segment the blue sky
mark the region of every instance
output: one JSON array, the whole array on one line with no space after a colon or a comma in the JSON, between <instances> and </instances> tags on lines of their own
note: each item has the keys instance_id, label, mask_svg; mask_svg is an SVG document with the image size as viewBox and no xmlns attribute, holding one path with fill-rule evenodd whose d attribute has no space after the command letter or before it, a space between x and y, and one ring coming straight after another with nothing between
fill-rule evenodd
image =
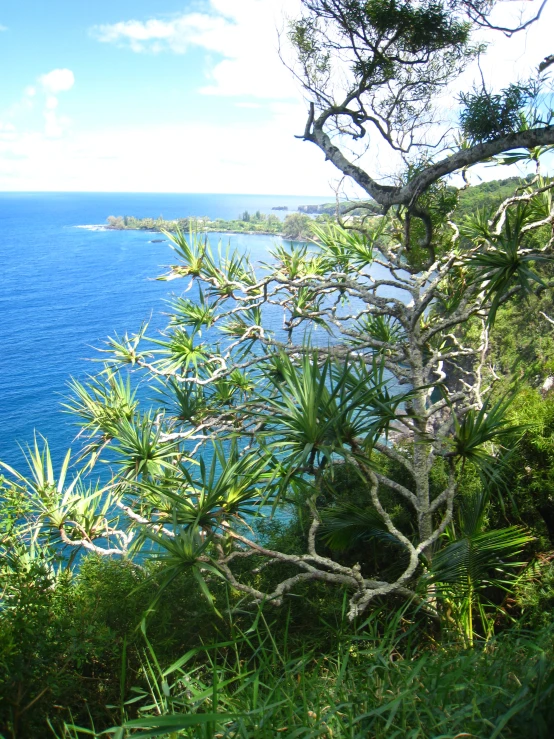
<instances>
[{"instance_id":1,"label":"blue sky","mask_svg":"<svg viewBox=\"0 0 554 739\"><path fill-rule=\"evenodd\" d=\"M309 194L329 194L339 177L315 147L294 138L303 128L307 111L300 90L277 56L277 29L283 27L284 17L297 15L300 0L97 0L90 2L72 0L23 0L0 4L0 67L3 71L0 92L0 190L155 191ZM550 34L552 12L539 27L508 45L500 38L495 64L485 71L493 81L501 84L521 73L528 56L534 64L551 51Z\"/></svg>"},{"instance_id":2,"label":"blue sky","mask_svg":"<svg viewBox=\"0 0 554 739\"><path fill-rule=\"evenodd\" d=\"M76 190L246 192L328 194L330 180L337 177L318 151L294 138L304 127L306 108L298 88L277 56L277 28L284 23L284 13L297 13L298 0L181 0L123 0L84 2L23 0L0 6L0 66L10 74L4 75L0 93L0 190Z\"/></svg>"}]
</instances>

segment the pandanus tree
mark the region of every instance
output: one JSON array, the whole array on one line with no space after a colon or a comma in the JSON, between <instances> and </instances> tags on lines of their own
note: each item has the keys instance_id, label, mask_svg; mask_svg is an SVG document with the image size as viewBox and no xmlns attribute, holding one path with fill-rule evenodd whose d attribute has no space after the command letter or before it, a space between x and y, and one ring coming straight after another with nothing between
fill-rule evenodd
<instances>
[{"instance_id":1,"label":"pandanus tree","mask_svg":"<svg viewBox=\"0 0 554 739\"><path fill-rule=\"evenodd\" d=\"M486 487L499 482L503 454L522 432L508 422L508 401L490 398L495 371L488 364L489 332L502 305L549 286L545 264L552 256L554 214L551 181L538 176L490 213L480 212L461 222L452 219L459 193L441 178L496 155L517 149L516 156L537 161L554 139L543 97L541 115L526 95L509 97L521 115L509 115L500 130L476 133L477 98L468 98L461 126L473 140L434 162L415 135L427 126L430 100L477 53L471 45L472 24L486 23L491 3L363 3L358 0L305 0L306 15L291 28L312 106L304 138L316 143L345 175L353 178L384 210L356 202L356 214L314 229L310 244L276 244L266 265L224 248L214 251L203 234L168 233L176 260L162 279L188 281L187 291L171 300L167 329L151 337L147 330L107 340L104 371L86 383L73 382L67 406L81 421L83 479L104 459L113 471L103 495L82 485L48 482L48 497L40 493L40 510L28 516L38 527L49 527L66 547L127 556L146 548L164 560L167 579L189 567L208 595L205 578L220 576L247 597L276 604L301 582L317 581L348 589L352 619L364 611L373 599L390 595L427 597L434 608L442 592L474 604L487 565L518 554L527 539L519 529L505 530L493 558L479 528L461 531L468 545L452 545L464 471L474 466ZM400 185L382 185L347 160L336 143L363 138L369 124L407 158L414 150L420 161L409 161ZM302 506L308 521L304 551L280 551L255 532L259 516L287 515L291 505ZM340 528L393 550L396 566L383 575L365 562L344 563L327 545ZM330 505L326 493L344 466L361 479L367 498L363 510ZM329 67L339 59L356 81L344 104L338 105L330 92L339 77ZM485 550L478 567L466 567L472 579L470 594L454 582L465 564L459 552ZM145 412L122 372L143 377L151 392ZM260 566L281 562L283 577L266 590L259 583ZM34 470L48 466L48 455L33 452ZM12 470L16 485L33 489L33 481Z\"/></svg>"},{"instance_id":2,"label":"pandanus tree","mask_svg":"<svg viewBox=\"0 0 554 739\"><path fill-rule=\"evenodd\" d=\"M541 181L505 202L488 220L481 213L458 227L446 225L434 264L422 266L398 236L394 217L376 217L359 228L345 229L335 223L315 230L312 245L277 245L268 265L253 265L246 256L222 250L214 254L205 235L168 234L177 258L164 279L184 278L198 284L198 297L175 297L167 330L149 340L146 331L108 340L105 371L85 384L74 382L68 407L79 416L89 468L105 457L115 471L109 484L110 508L98 489L54 479L49 459L35 450L33 460L35 483L17 473L16 482L39 491L40 520L68 547L83 547L96 552L131 554L149 541L165 558L169 577L183 568L224 577L236 589L253 598L278 603L298 583L315 580L349 588L351 617L363 611L374 597L397 593L406 597L427 586L437 595L437 581L451 582L444 549L434 570L433 557L452 524L463 466L474 465L486 483L497 478L503 450L522 432L507 421L507 401L492 402L488 393L493 371L486 366L489 327L504 303L545 284L537 265L550 258L553 218L550 183ZM371 519L364 523L379 541L395 542L400 571L384 580L358 565L341 563L323 544L321 535L329 531L329 512L321 509L338 467L347 463L366 484ZM269 548L253 530L257 516L280 512L293 502L304 504L310 519L305 552L284 552ZM258 588L256 576L242 564L248 559L288 564L287 576L268 593ZM142 411L131 385L119 377L123 367L145 375L153 392L149 410ZM503 540L504 552L518 553L526 538L514 529L512 543ZM429 476L440 465L444 487L432 490ZM387 505L401 506L410 525L400 525Z\"/></svg>"}]
</instances>

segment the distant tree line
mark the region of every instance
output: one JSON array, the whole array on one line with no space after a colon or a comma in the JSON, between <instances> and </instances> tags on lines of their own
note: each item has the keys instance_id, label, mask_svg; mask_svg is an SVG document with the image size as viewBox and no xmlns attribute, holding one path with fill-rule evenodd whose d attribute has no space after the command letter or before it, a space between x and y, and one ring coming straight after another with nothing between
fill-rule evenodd
<instances>
[{"instance_id":1,"label":"distant tree line","mask_svg":"<svg viewBox=\"0 0 554 739\"><path fill-rule=\"evenodd\" d=\"M310 226L315 220L311 216L301 213L289 213L283 222L274 214L265 214L258 211L252 214L245 210L236 220L212 219L206 216L200 217L194 216L178 219L166 220L161 217L157 218L137 218L133 216L116 216L110 215L107 219L107 228L115 230L138 230L159 232L166 231L173 233L179 231L183 232L196 231L243 233L255 233L281 235L284 239L297 240L311 240L313 236ZM316 218L316 222L326 222L333 219L327 215L323 215Z\"/></svg>"}]
</instances>

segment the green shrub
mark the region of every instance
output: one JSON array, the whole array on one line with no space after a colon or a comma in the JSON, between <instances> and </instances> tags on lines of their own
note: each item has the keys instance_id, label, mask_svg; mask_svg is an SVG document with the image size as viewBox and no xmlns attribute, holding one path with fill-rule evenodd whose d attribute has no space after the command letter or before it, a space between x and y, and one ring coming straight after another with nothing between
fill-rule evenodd
<instances>
[{"instance_id":1,"label":"green shrub","mask_svg":"<svg viewBox=\"0 0 554 739\"><path fill-rule=\"evenodd\" d=\"M515 595L515 603L521 610L521 625L528 628L535 629L551 625L554 620L554 555L547 556L540 556L529 570L526 578L522 581Z\"/></svg>"}]
</instances>

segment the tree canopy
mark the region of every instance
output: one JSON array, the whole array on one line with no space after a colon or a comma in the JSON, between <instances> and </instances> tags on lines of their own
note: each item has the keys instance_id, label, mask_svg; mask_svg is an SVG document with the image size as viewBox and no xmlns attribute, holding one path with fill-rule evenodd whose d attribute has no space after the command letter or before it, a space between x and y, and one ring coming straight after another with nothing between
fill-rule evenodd
<instances>
[{"instance_id":1,"label":"tree canopy","mask_svg":"<svg viewBox=\"0 0 554 739\"><path fill-rule=\"evenodd\" d=\"M537 58L537 73L530 79L511 84L504 90L490 90L483 81L467 90L458 87L467 68L487 52L487 46L476 34L484 29L512 35L538 20L545 4L534 3L528 17L512 27L498 26L492 21L497 2L381 0L303 0L304 14L292 24L289 35L298 59L292 66L305 91L310 108L303 138L319 147L336 168L382 206L385 213L391 206L406 214L408 239L411 218L421 219L426 229L420 240L428 247L432 240L432 213L425 197L442 178L509 151L554 145L550 97L552 84L548 74L550 63ZM356 160L370 144L386 148L404 164L400 171L392 170L384 180ZM451 101L457 97L460 105L453 107ZM448 91L449 101L440 98Z\"/></svg>"}]
</instances>

